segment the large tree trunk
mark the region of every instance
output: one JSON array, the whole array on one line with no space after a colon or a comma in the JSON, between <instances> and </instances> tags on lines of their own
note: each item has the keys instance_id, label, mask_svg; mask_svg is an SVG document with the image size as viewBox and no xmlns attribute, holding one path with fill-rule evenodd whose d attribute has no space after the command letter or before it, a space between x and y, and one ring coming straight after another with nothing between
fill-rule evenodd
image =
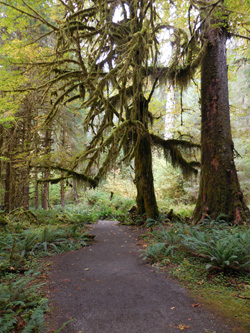
<instances>
[{"instance_id":1,"label":"large tree trunk","mask_svg":"<svg viewBox=\"0 0 250 333\"><path fill-rule=\"evenodd\" d=\"M137 192L136 202L137 204L137 214L140 215L146 214L146 217L149 218L157 219L159 214L155 195L152 165L151 138L149 132L147 131L148 127L148 102L142 93L142 89L139 84L139 88L140 93L137 93L137 98L134 99L134 108L131 115L127 113L127 118L133 117L144 125L146 131L143 133L133 133L133 137L132 140L134 145L136 146L135 151L134 163L135 169L135 181ZM136 88L136 84L133 86ZM136 96L136 89L135 94Z\"/></svg>"},{"instance_id":2,"label":"large tree trunk","mask_svg":"<svg viewBox=\"0 0 250 333\"><path fill-rule=\"evenodd\" d=\"M151 218L156 219L159 214L155 196L154 187L152 167L151 139L148 132L141 136L137 149L135 153L135 179L137 191L137 196L136 200L137 204L137 213L142 216L145 212L147 218Z\"/></svg>"},{"instance_id":3,"label":"large tree trunk","mask_svg":"<svg viewBox=\"0 0 250 333\"><path fill-rule=\"evenodd\" d=\"M229 106L227 69L226 54L226 47L227 33L225 28L217 27L211 24L206 33L206 37L208 40L208 47L206 53L203 58L201 68L201 101L202 105L201 110L202 114L201 137L201 174L199 196L194 213L193 220L194 224L201 222L207 215L214 219L221 214L228 216L228 219L236 224L239 224L246 220L246 216L247 208L244 202L243 197L238 180L234 160L234 147L231 132Z\"/></svg>"}]
</instances>

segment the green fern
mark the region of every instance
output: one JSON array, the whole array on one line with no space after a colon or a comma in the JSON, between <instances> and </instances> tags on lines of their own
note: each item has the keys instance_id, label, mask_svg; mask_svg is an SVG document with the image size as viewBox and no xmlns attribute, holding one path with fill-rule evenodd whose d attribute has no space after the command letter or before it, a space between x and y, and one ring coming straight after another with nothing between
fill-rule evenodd
<instances>
[{"instance_id":1,"label":"green fern","mask_svg":"<svg viewBox=\"0 0 250 333\"><path fill-rule=\"evenodd\" d=\"M44 314L47 309L47 300L44 300L35 310L32 314L30 319L25 327L22 332L25 333L31 333L35 331L40 332L42 332L41 333L46 331L45 324Z\"/></svg>"},{"instance_id":2,"label":"green fern","mask_svg":"<svg viewBox=\"0 0 250 333\"><path fill-rule=\"evenodd\" d=\"M33 233L26 233L28 234L24 234L25 238L17 243L17 247L22 257L26 257L30 255L34 256L34 253L33 248L35 243L37 239L37 235Z\"/></svg>"},{"instance_id":3,"label":"green fern","mask_svg":"<svg viewBox=\"0 0 250 333\"><path fill-rule=\"evenodd\" d=\"M229 269L243 270L244 269L250 268L250 231L243 230L239 230L235 228L231 230L227 229L203 230L205 231L199 230L199 227L186 227L186 234L182 234L182 245L188 249L195 252L200 255L204 256L211 262L206 267L208 269L215 268L224 270Z\"/></svg>"},{"instance_id":4,"label":"green fern","mask_svg":"<svg viewBox=\"0 0 250 333\"><path fill-rule=\"evenodd\" d=\"M18 321L16 317L15 318L15 313L5 313L0 319L0 332L3 333L8 333L12 331L15 327L15 326Z\"/></svg>"},{"instance_id":5,"label":"green fern","mask_svg":"<svg viewBox=\"0 0 250 333\"><path fill-rule=\"evenodd\" d=\"M142 259L145 260L149 260L153 262L156 262L163 258L163 257L168 255L171 254L172 256L175 246L167 246L167 244L165 243L153 243L155 244L151 244L144 250L140 250L144 253L141 254Z\"/></svg>"}]
</instances>

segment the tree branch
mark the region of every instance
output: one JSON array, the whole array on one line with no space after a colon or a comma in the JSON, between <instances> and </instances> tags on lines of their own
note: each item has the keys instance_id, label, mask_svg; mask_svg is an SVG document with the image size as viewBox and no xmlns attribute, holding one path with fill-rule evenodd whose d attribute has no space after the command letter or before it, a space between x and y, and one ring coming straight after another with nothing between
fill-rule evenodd
<instances>
[{"instance_id":1,"label":"tree branch","mask_svg":"<svg viewBox=\"0 0 250 333\"><path fill-rule=\"evenodd\" d=\"M229 35L232 36L239 38L246 39L246 40L250 40L250 37L245 36L243 35L232 33L230 31Z\"/></svg>"}]
</instances>

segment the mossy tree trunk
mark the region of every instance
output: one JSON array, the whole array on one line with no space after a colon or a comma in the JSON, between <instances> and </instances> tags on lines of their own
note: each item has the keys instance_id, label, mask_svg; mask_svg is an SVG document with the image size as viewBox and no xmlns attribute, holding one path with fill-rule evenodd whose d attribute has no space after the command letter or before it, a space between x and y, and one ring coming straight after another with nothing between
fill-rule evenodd
<instances>
[{"instance_id":1,"label":"mossy tree trunk","mask_svg":"<svg viewBox=\"0 0 250 333\"><path fill-rule=\"evenodd\" d=\"M17 137L16 142L16 161L18 162L18 166L16 169L16 173L15 186L16 190L15 201L15 207L22 207L27 210L29 210L30 190L30 169L28 164L29 158L29 154L31 149L32 135L32 110L28 97L24 102L24 107L20 113L20 119L18 123L16 134Z\"/></svg>"},{"instance_id":2,"label":"mossy tree trunk","mask_svg":"<svg viewBox=\"0 0 250 333\"><path fill-rule=\"evenodd\" d=\"M38 179L38 172L36 168L34 173L35 187L35 210L38 210L39 208L39 186L37 181Z\"/></svg>"},{"instance_id":3,"label":"mossy tree trunk","mask_svg":"<svg viewBox=\"0 0 250 333\"><path fill-rule=\"evenodd\" d=\"M137 196L136 200L137 206L137 213L140 215L146 214L146 217L156 219L158 216L158 209L155 195L153 178L152 165L151 139L147 131L140 139L135 154L135 180L137 191Z\"/></svg>"},{"instance_id":4,"label":"mossy tree trunk","mask_svg":"<svg viewBox=\"0 0 250 333\"><path fill-rule=\"evenodd\" d=\"M149 218L157 219L159 214L155 195L153 173L152 164L151 138L148 129L148 102L144 96L140 94L137 102L137 106L135 103L136 115L136 119L143 123L146 130L145 133L135 134L136 140L140 140L136 143L135 156L135 182L137 190L137 195L136 199L137 207L137 214L140 215L146 214L146 217Z\"/></svg>"},{"instance_id":5,"label":"mossy tree trunk","mask_svg":"<svg viewBox=\"0 0 250 333\"><path fill-rule=\"evenodd\" d=\"M73 179L73 190L74 200L76 204L79 204L79 197L77 187L77 183L75 179Z\"/></svg>"},{"instance_id":6,"label":"mossy tree trunk","mask_svg":"<svg viewBox=\"0 0 250 333\"><path fill-rule=\"evenodd\" d=\"M236 224L239 224L246 220L248 210L244 202L238 179L234 161L234 147L232 139L230 121L227 68L226 51L227 32L223 25L215 25L215 22L211 22L204 37L208 39L208 44L207 51L203 58L201 66L201 110L202 114L201 137L201 172L200 187L198 199L194 213L193 220L194 225L200 222L208 215L214 219L221 214L228 216L228 219Z\"/></svg>"},{"instance_id":7,"label":"mossy tree trunk","mask_svg":"<svg viewBox=\"0 0 250 333\"><path fill-rule=\"evenodd\" d=\"M8 141L7 150L5 153L5 157L8 159L6 163L5 178L5 186L4 205L4 211L7 213L11 211L16 207L14 207L15 201L15 176L14 159L13 154L14 156L15 138L15 130L14 126L9 129L9 131L7 128L5 139L7 143Z\"/></svg>"},{"instance_id":8,"label":"mossy tree trunk","mask_svg":"<svg viewBox=\"0 0 250 333\"><path fill-rule=\"evenodd\" d=\"M61 202L61 206L63 210L65 207L65 182L63 178L60 182L60 188ZM65 149L65 131L66 130L62 129L61 136L61 145L62 149ZM62 179L64 176L64 172L62 172L61 175Z\"/></svg>"}]
</instances>

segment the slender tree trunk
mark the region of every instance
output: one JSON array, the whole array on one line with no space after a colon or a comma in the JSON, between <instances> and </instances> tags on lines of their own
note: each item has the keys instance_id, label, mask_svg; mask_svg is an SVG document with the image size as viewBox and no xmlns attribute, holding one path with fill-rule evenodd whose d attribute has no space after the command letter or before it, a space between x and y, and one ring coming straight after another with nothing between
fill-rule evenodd
<instances>
[{"instance_id":1,"label":"slender tree trunk","mask_svg":"<svg viewBox=\"0 0 250 333\"><path fill-rule=\"evenodd\" d=\"M25 181L23 185L23 205L24 209L29 210L30 190L29 181L30 175L30 171L28 166L26 166L25 171Z\"/></svg>"},{"instance_id":2,"label":"slender tree trunk","mask_svg":"<svg viewBox=\"0 0 250 333\"><path fill-rule=\"evenodd\" d=\"M10 197L11 179L11 173L10 168L11 170L10 162L7 162L6 165L5 185L4 203L4 209L7 214L11 209L10 208Z\"/></svg>"},{"instance_id":3,"label":"slender tree trunk","mask_svg":"<svg viewBox=\"0 0 250 333\"><path fill-rule=\"evenodd\" d=\"M8 150L5 155L5 157L9 159L6 163L5 187L4 208L5 212L9 212L13 210L15 206L15 185L14 187L15 171L13 165L13 159L15 143L15 130L14 125L11 129L6 132L6 140L8 143L8 147L7 145Z\"/></svg>"},{"instance_id":4,"label":"slender tree trunk","mask_svg":"<svg viewBox=\"0 0 250 333\"><path fill-rule=\"evenodd\" d=\"M61 202L61 206L64 210L65 206L65 191L64 182L65 184L64 180L61 180L60 185ZM63 177L63 172L62 175Z\"/></svg>"},{"instance_id":5,"label":"slender tree trunk","mask_svg":"<svg viewBox=\"0 0 250 333\"><path fill-rule=\"evenodd\" d=\"M201 174L199 196L194 213L193 220L194 224L201 222L207 215L214 219L221 214L228 216L228 219L236 224L239 224L246 220L246 214L248 210L244 202L243 197L238 180L234 160L234 147L231 132L229 106L226 49L227 32L225 28L211 25L216 22L212 22L206 33L206 37L209 41L207 51L202 61L201 70L201 101L202 105L201 146Z\"/></svg>"},{"instance_id":6,"label":"slender tree trunk","mask_svg":"<svg viewBox=\"0 0 250 333\"><path fill-rule=\"evenodd\" d=\"M34 126L34 130L35 128L33 140L34 140L34 148L35 156L38 156L39 152L39 146L40 140L37 128L37 122L36 117L37 119L38 114L34 114L34 120L33 118ZM39 185L37 181L38 179L38 170L36 167L34 170L34 175L35 199L35 209L38 210L39 208Z\"/></svg>"},{"instance_id":7,"label":"slender tree trunk","mask_svg":"<svg viewBox=\"0 0 250 333\"><path fill-rule=\"evenodd\" d=\"M73 186L74 196L74 200L76 203L77 205L79 203L79 199L77 187L77 183L75 179L73 179Z\"/></svg>"},{"instance_id":8,"label":"slender tree trunk","mask_svg":"<svg viewBox=\"0 0 250 333\"><path fill-rule=\"evenodd\" d=\"M32 107L30 103L28 103L27 111L27 115L24 119L23 128L24 126L24 131L23 150L27 152L26 153L27 158L24 169L24 174L23 193L24 193L23 204L24 208L28 210L30 205L30 170L28 161L30 148L32 139L32 129L31 131L32 126L31 121L32 123Z\"/></svg>"},{"instance_id":9,"label":"slender tree trunk","mask_svg":"<svg viewBox=\"0 0 250 333\"><path fill-rule=\"evenodd\" d=\"M45 182L43 185L42 194L42 208L46 210L49 208L49 182ZM46 129L45 136L45 144L44 142L45 148L45 154L49 154L51 149L51 131L50 129ZM43 178L47 180L50 176L50 171L46 169L43 174Z\"/></svg>"},{"instance_id":10,"label":"slender tree trunk","mask_svg":"<svg viewBox=\"0 0 250 333\"><path fill-rule=\"evenodd\" d=\"M46 182L42 185L42 193L41 191L42 197L42 207L45 211L46 210L49 208L49 184L50 183ZM43 174L43 178L46 179L48 179L50 176L50 172L46 170Z\"/></svg>"},{"instance_id":11,"label":"slender tree trunk","mask_svg":"<svg viewBox=\"0 0 250 333\"><path fill-rule=\"evenodd\" d=\"M38 210L39 208L39 186L37 182L38 178L38 173L36 168L35 171L35 209Z\"/></svg>"},{"instance_id":12,"label":"slender tree trunk","mask_svg":"<svg viewBox=\"0 0 250 333\"><path fill-rule=\"evenodd\" d=\"M18 169L20 179L19 182L18 187L21 191L21 196L19 193L20 198L19 202L19 206L22 207L27 210L29 209L29 201L30 197L29 196L30 174L30 170L28 164L28 153L31 141L31 122L30 109L26 107L25 111L28 111L23 116L23 120L21 124L20 123L22 136L21 154L27 158L21 156L21 162L23 165Z\"/></svg>"},{"instance_id":13,"label":"slender tree trunk","mask_svg":"<svg viewBox=\"0 0 250 333\"><path fill-rule=\"evenodd\" d=\"M65 206L65 184L64 180L61 180L60 185L61 204L61 206L64 210ZM65 133L64 129L62 129L61 136L61 146L64 150L65 148ZM64 175L63 171L61 174L62 178Z\"/></svg>"},{"instance_id":14,"label":"slender tree trunk","mask_svg":"<svg viewBox=\"0 0 250 333\"><path fill-rule=\"evenodd\" d=\"M5 189L4 206L4 210L7 212L14 210L15 206L15 186L14 182L15 176L15 171L13 167L12 155L9 155L10 159L10 161L6 163L6 168L5 185Z\"/></svg>"}]
</instances>

